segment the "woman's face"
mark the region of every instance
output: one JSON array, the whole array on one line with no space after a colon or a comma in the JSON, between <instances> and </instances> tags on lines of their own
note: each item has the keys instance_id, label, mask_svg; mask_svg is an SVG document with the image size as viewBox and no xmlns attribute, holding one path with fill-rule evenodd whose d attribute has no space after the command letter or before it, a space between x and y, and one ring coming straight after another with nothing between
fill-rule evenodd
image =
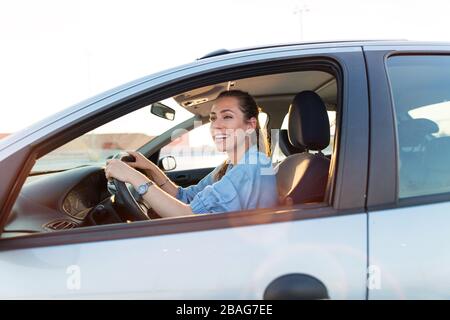
<instances>
[{"instance_id":1,"label":"woman's face","mask_svg":"<svg viewBox=\"0 0 450 320\"><path fill-rule=\"evenodd\" d=\"M213 139L217 147L220 152L229 152L235 150L235 147L242 145L245 140L245 135L248 130L256 128L256 120L254 117L249 120L245 119L244 114L241 110L238 103L238 99L234 97L222 97L217 100L212 107L210 115L211 124L210 131Z\"/></svg>"}]
</instances>

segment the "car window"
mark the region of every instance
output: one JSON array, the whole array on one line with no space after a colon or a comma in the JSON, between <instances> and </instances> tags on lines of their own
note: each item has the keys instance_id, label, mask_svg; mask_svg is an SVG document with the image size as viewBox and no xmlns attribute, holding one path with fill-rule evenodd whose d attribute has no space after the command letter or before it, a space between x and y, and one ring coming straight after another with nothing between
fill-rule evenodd
<instances>
[{"instance_id":1,"label":"car window","mask_svg":"<svg viewBox=\"0 0 450 320\"><path fill-rule=\"evenodd\" d=\"M207 124L199 125L192 130L179 135L168 144L161 149L160 154L160 160L168 156L174 157L176 165L175 169L171 170L173 172L185 170L216 167L227 159L227 154L223 152L218 152L209 131L210 125L208 122Z\"/></svg>"},{"instance_id":2,"label":"car window","mask_svg":"<svg viewBox=\"0 0 450 320\"><path fill-rule=\"evenodd\" d=\"M32 173L59 170L64 170L85 165L104 165L107 159L120 151L131 150L135 150L147 143L152 139L180 123L194 116L192 113L181 107L172 99L165 99L162 103L174 109L176 113L173 121L168 120L157 116L150 112L150 106L144 107L119 118L95 129L54 150L38 160L32 169Z\"/></svg>"},{"instance_id":3,"label":"car window","mask_svg":"<svg viewBox=\"0 0 450 320\"><path fill-rule=\"evenodd\" d=\"M393 97L396 119L398 143L399 191L399 197L401 198L450 192L450 171L448 167L450 160L450 56L395 56L388 60L388 71Z\"/></svg>"}]
</instances>

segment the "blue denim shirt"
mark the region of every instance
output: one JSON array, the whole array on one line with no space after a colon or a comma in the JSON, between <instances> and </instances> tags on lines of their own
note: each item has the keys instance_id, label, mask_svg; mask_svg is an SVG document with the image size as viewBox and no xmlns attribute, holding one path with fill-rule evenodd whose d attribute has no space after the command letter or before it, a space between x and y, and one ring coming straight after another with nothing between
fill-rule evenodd
<instances>
[{"instance_id":1,"label":"blue denim shirt","mask_svg":"<svg viewBox=\"0 0 450 320\"><path fill-rule=\"evenodd\" d=\"M246 210L258 208L266 208L276 206L278 198L276 178L271 161L264 153L258 151L256 146L251 146L246 152L240 161L235 165L229 164L225 175L218 181L214 181L214 176L221 166L217 167L200 181L197 185L193 185L186 188L179 187L176 198L185 203L190 204L193 213L213 213Z\"/></svg>"}]
</instances>

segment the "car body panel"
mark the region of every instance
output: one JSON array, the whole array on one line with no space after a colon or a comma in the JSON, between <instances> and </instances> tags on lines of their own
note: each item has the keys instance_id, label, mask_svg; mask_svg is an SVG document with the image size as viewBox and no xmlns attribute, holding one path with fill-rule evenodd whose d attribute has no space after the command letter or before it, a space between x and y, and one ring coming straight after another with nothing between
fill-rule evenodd
<instances>
[{"instance_id":1,"label":"car body panel","mask_svg":"<svg viewBox=\"0 0 450 320\"><path fill-rule=\"evenodd\" d=\"M364 46L368 69L371 103L371 156L369 172L368 198L369 232L369 268L373 268L375 285L368 293L368 299L450 299L450 258L449 254L450 242L449 224L450 220L449 210L450 206L449 196L445 194L398 200L399 178L397 129L392 94L386 67L386 62L390 55L424 54L450 54L450 45L446 44L427 45L422 43L413 45L371 46Z\"/></svg>"},{"instance_id":2,"label":"car body panel","mask_svg":"<svg viewBox=\"0 0 450 320\"><path fill-rule=\"evenodd\" d=\"M369 291L369 299L450 299L450 257L449 253L450 243L449 227L450 223L450 202L369 212L369 244L370 260L369 264L379 270L378 279L380 286Z\"/></svg>"},{"instance_id":3,"label":"car body panel","mask_svg":"<svg viewBox=\"0 0 450 320\"><path fill-rule=\"evenodd\" d=\"M302 273L312 275L324 283L331 299L366 299L366 214L356 214L347 216L324 218L195 232L139 238L5 251L1 252L0 267L0 298L38 299L59 298L67 299L93 298L156 299L262 299L264 291L270 282L282 275L293 273ZM79 290L70 286L71 271L78 267Z\"/></svg>"}]
</instances>

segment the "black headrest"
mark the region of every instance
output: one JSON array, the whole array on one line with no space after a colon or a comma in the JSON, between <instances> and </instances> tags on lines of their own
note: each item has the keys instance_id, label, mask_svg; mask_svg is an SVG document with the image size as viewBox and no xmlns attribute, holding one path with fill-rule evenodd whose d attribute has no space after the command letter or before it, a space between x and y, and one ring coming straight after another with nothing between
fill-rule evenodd
<instances>
[{"instance_id":1,"label":"black headrest","mask_svg":"<svg viewBox=\"0 0 450 320\"><path fill-rule=\"evenodd\" d=\"M304 91L297 94L294 98L289 110L288 134L289 140L293 146L298 148L303 147L309 150L321 150L327 147L330 141L330 134L329 121L326 107L319 95L312 91Z\"/></svg>"},{"instance_id":2,"label":"black headrest","mask_svg":"<svg viewBox=\"0 0 450 320\"><path fill-rule=\"evenodd\" d=\"M412 119L398 122L398 134L401 147L412 147L417 146L424 142L426 136L439 131L438 125L434 122L428 119L422 118Z\"/></svg>"},{"instance_id":3,"label":"black headrest","mask_svg":"<svg viewBox=\"0 0 450 320\"><path fill-rule=\"evenodd\" d=\"M290 142L288 136L288 130L286 129L280 129L279 132L279 146L283 154L287 156L298 153L301 153L305 151L305 147L300 147L298 148L293 146Z\"/></svg>"}]
</instances>

